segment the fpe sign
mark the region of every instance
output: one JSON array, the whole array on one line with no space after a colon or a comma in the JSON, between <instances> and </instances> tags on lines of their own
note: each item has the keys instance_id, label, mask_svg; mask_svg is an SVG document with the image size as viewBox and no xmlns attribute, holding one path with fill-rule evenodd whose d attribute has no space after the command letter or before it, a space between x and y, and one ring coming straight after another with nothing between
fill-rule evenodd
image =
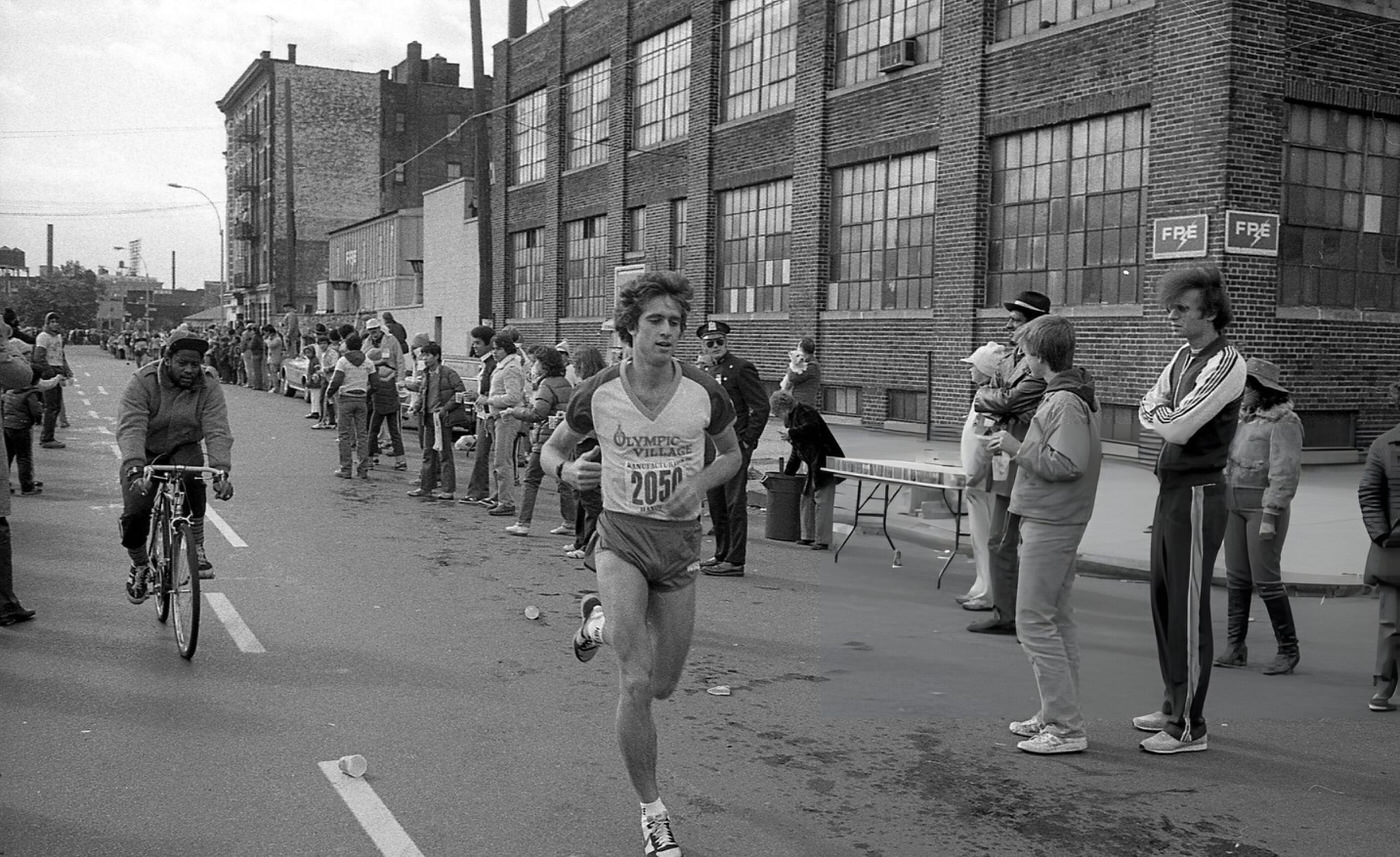
<instances>
[{"instance_id":1,"label":"fpe sign","mask_svg":"<svg viewBox=\"0 0 1400 857\"><path fill-rule=\"evenodd\" d=\"M1153 259L1200 258L1207 256L1208 215L1198 214L1184 216L1160 218L1155 219L1153 223Z\"/></svg>"},{"instance_id":2,"label":"fpe sign","mask_svg":"<svg viewBox=\"0 0 1400 857\"><path fill-rule=\"evenodd\" d=\"M1279 218L1278 214L1226 210L1225 253L1265 256L1277 256L1279 243Z\"/></svg>"}]
</instances>

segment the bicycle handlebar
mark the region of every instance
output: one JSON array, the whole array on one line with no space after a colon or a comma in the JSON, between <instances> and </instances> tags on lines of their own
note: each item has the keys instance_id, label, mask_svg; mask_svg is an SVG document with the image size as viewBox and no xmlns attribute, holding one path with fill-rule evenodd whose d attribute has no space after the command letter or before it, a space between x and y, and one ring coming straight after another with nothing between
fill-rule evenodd
<instances>
[{"instance_id":1,"label":"bicycle handlebar","mask_svg":"<svg viewBox=\"0 0 1400 857\"><path fill-rule=\"evenodd\" d=\"M178 476L190 475L211 476L217 481L222 481L228 479L228 472L220 469L197 465L144 465L143 470L143 476L148 479L159 473L166 473Z\"/></svg>"}]
</instances>

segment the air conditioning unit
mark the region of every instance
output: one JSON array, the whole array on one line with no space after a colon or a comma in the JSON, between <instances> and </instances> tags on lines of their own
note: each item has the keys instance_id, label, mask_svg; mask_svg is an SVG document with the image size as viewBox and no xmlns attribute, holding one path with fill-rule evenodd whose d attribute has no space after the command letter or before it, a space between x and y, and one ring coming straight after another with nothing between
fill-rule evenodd
<instances>
[{"instance_id":1,"label":"air conditioning unit","mask_svg":"<svg viewBox=\"0 0 1400 857\"><path fill-rule=\"evenodd\" d=\"M917 41L912 39L903 39L881 46L879 53L879 71L883 73L889 73L915 65L917 61Z\"/></svg>"}]
</instances>

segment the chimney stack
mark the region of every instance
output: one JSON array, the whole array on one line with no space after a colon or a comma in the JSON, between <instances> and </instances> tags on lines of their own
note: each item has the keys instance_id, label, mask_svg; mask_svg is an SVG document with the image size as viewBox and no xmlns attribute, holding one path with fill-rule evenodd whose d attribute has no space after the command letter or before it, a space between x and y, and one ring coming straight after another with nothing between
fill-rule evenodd
<instances>
[{"instance_id":1,"label":"chimney stack","mask_svg":"<svg viewBox=\"0 0 1400 857\"><path fill-rule=\"evenodd\" d=\"M515 38L525 35L527 27L527 0L510 0L508 12L508 38Z\"/></svg>"},{"instance_id":2,"label":"chimney stack","mask_svg":"<svg viewBox=\"0 0 1400 857\"><path fill-rule=\"evenodd\" d=\"M47 235L47 251L46 258L48 275L52 276L54 272L54 225L48 224L46 229Z\"/></svg>"},{"instance_id":3,"label":"chimney stack","mask_svg":"<svg viewBox=\"0 0 1400 857\"><path fill-rule=\"evenodd\" d=\"M289 63L296 64L296 44L288 43L287 48L287 59Z\"/></svg>"}]
</instances>

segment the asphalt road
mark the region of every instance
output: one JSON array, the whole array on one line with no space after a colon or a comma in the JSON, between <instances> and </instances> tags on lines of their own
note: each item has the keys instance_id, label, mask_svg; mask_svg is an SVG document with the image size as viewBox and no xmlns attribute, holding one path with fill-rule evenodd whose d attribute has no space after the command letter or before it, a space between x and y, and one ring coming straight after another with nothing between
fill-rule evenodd
<instances>
[{"instance_id":1,"label":"asphalt road","mask_svg":"<svg viewBox=\"0 0 1400 857\"><path fill-rule=\"evenodd\" d=\"M91 348L72 349L80 383L69 391L68 450L36 450L42 497L14 497L16 587L38 620L0 630L0 855L23 855L523 855L595 857L640 854L636 806L611 733L616 684L610 652L580 666L569 650L578 596L592 587L592 575L561 555L561 537L511 538L484 510L409 500L405 475L378 469L370 482L336 480L333 432L308 432L304 403L237 388L228 390L235 432L235 500L213 506L246 547L234 547L212 526L206 536L218 576L209 583L247 628L236 636L206 603L198 654L187 664L149 605L129 606L120 592L126 563L115 536L117 459L112 450L117 400L132 367ZM940 593L932 585L937 554L904 544L904 568L893 570L882 538L857 534L839 559L762 539L762 516L754 516L747 578L700 580L698 629L688 670L674 699L658 706L663 791L687 856L905 857L912 855L1371 855L1393 851L1400 824L1400 715L1366 711L1376 602L1363 598L1297 601L1304 657L1296 676L1217 670L1210 693L1210 752L1163 758L1141 753L1128 719L1157 705L1160 687L1143 585L1085 578L1076 583L1090 752L1046 759L1019 753L1005 723L1034 713L1031 670L1014 639L971 636L951 596L968 585L968 562L957 559ZM363 781L323 772L320 764L356 752L369 760ZM1257 609L1250 656L1261 663L1273 654L1267 622ZM553 493L541 496L536 530L552 526ZM731 697L706 694L714 684L731 685Z\"/></svg>"}]
</instances>

